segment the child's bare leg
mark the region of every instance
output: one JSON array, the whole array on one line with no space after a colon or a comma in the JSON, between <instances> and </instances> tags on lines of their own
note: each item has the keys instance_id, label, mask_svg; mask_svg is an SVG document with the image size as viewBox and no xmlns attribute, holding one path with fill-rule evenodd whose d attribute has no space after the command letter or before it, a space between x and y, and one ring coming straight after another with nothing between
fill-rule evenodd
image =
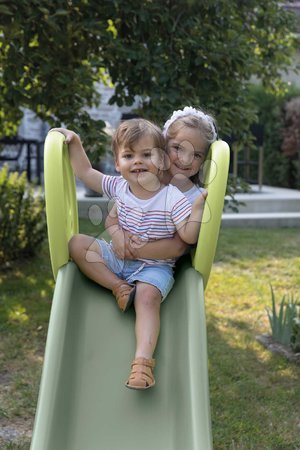
<instances>
[{"instance_id":1,"label":"child's bare leg","mask_svg":"<svg viewBox=\"0 0 300 450\"><path fill-rule=\"evenodd\" d=\"M152 358L158 339L160 328L160 315L161 293L157 288L147 283L137 282L135 302L136 320L136 325L135 329L136 335L136 347L135 358L132 364L132 368L126 386L133 389L145 389L154 386L155 382L153 372L155 362Z\"/></svg>"},{"instance_id":2,"label":"child's bare leg","mask_svg":"<svg viewBox=\"0 0 300 450\"><path fill-rule=\"evenodd\" d=\"M133 288L125 281L121 279L108 268L102 258L101 248L93 237L81 234L78 234L73 236L69 242L69 249L70 255L79 268L86 276L105 288L112 290L117 299L120 309L125 311L127 306L128 298Z\"/></svg>"},{"instance_id":3,"label":"child's bare leg","mask_svg":"<svg viewBox=\"0 0 300 450\"><path fill-rule=\"evenodd\" d=\"M146 283L138 282L137 283L135 299L136 323L135 327L136 337L136 350L135 357L152 358L158 339L160 328L160 316L161 294L159 290L154 286Z\"/></svg>"}]
</instances>

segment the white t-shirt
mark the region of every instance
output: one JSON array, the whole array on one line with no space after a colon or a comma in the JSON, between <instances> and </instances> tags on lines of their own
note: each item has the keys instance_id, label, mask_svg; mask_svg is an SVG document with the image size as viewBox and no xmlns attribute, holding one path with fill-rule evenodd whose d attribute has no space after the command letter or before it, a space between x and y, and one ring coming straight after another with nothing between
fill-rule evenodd
<instances>
[{"instance_id":1,"label":"white t-shirt","mask_svg":"<svg viewBox=\"0 0 300 450\"><path fill-rule=\"evenodd\" d=\"M205 191L205 189L196 185L193 185L193 187L187 191L183 193L192 205L195 200L201 193L201 192Z\"/></svg>"},{"instance_id":2,"label":"white t-shirt","mask_svg":"<svg viewBox=\"0 0 300 450\"><path fill-rule=\"evenodd\" d=\"M102 187L103 193L116 202L119 223L122 228L138 236L145 241L168 238L172 238L176 231L176 225L188 217L191 213L191 204L180 190L174 186L170 185L166 186L150 198L145 200L138 198L130 192L128 183L122 176L112 176L104 175L102 183ZM156 259L154 260L142 260L148 264L165 264L174 265L176 259L160 260Z\"/></svg>"}]
</instances>

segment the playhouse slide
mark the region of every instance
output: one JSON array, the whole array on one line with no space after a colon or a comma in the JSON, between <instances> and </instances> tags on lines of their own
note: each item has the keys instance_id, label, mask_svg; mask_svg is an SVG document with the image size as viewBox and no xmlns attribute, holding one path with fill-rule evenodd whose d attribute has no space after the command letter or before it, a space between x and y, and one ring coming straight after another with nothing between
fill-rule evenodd
<instances>
[{"instance_id":1,"label":"playhouse slide","mask_svg":"<svg viewBox=\"0 0 300 450\"><path fill-rule=\"evenodd\" d=\"M202 228L192 266L190 255L179 262L175 277L175 285L161 309L161 332L156 353L155 387L145 391L128 390L124 385L128 375L135 345L134 330L134 310L124 314L120 312L111 293L95 284L82 275L74 263L68 262L67 241L78 227L74 184L62 135L53 132L48 135L45 147L45 186L49 241L52 266L56 284L49 326L41 385L31 446L31 450L184 450L212 450L207 358L204 289L208 279L218 234L222 209L218 212L210 203L209 218ZM228 146L220 140L212 149L211 154L219 171L209 169L206 174L207 186L211 203L218 196L223 204L228 170ZM199 257L201 244L203 249L213 234L215 243L209 244L205 261Z\"/></svg>"}]
</instances>

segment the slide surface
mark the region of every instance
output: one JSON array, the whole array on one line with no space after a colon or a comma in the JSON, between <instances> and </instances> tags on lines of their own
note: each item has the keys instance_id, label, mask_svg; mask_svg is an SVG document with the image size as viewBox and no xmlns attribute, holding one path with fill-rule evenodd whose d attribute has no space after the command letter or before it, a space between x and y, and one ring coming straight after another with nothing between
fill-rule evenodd
<instances>
[{"instance_id":1,"label":"slide surface","mask_svg":"<svg viewBox=\"0 0 300 450\"><path fill-rule=\"evenodd\" d=\"M31 446L32 450L212 450L212 444L209 395L204 291L208 281L217 243L228 173L229 159L229 147L224 141L217 141L211 146L204 175L204 184L208 192L204 213L205 220L201 227L197 247L191 260L189 255L181 259L177 265L174 287L161 307L161 332L155 355L157 366L155 370L156 386L146 391L134 391L125 387L135 347L134 316L133 309L124 314L120 312L111 293L92 282L82 275L74 263L68 261L68 241L73 234L78 232L78 221L75 184L63 135L52 131L46 138L44 164L47 223L52 268L56 284L51 312L42 377Z\"/></svg>"},{"instance_id":2,"label":"slide surface","mask_svg":"<svg viewBox=\"0 0 300 450\"><path fill-rule=\"evenodd\" d=\"M154 388L144 391L133 391L125 387L135 346L134 333L134 310L124 314L120 312L112 295L84 277L71 262L59 270L54 296L35 426L31 449L36 450L179 450L210 450L212 446L210 419L204 302L202 278L191 266L188 258L179 264L175 287L162 305L161 330L156 356L157 366L155 370L156 384Z\"/></svg>"}]
</instances>

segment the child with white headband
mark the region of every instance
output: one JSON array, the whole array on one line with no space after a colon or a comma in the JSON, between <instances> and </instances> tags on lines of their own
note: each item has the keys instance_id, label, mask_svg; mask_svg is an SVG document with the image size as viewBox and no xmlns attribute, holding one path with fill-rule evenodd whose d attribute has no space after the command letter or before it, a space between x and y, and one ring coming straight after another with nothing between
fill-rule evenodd
<instances>
[{"instance_id":1,"label":"child with white headband","mask_svg":"<svg viewBox=\"0 0 300 450\"><path fill-rule=\"evenodd\" d=\"M167 120L163 128L163 134L166 140L167 151L169 158L169 166L164 175L164 182L167 184L172 184L180 189L191 203L205 190L201 187L201 173L204 161L210 146L218 137L215 122L213 117L202 110L188 106L180 110L174 111L169 120ZM115 251L120 257L127 259L134 259L138 257L151 258L155 257L164 258L178 258L187 250L188 246L177 234L171 239L166 239L154 242L145 243L140 241L138 237L130 235L116 226L110 227L114 222L108 218L106 226L112 237L112 240Z\"/></svg>"}]
</instances>

